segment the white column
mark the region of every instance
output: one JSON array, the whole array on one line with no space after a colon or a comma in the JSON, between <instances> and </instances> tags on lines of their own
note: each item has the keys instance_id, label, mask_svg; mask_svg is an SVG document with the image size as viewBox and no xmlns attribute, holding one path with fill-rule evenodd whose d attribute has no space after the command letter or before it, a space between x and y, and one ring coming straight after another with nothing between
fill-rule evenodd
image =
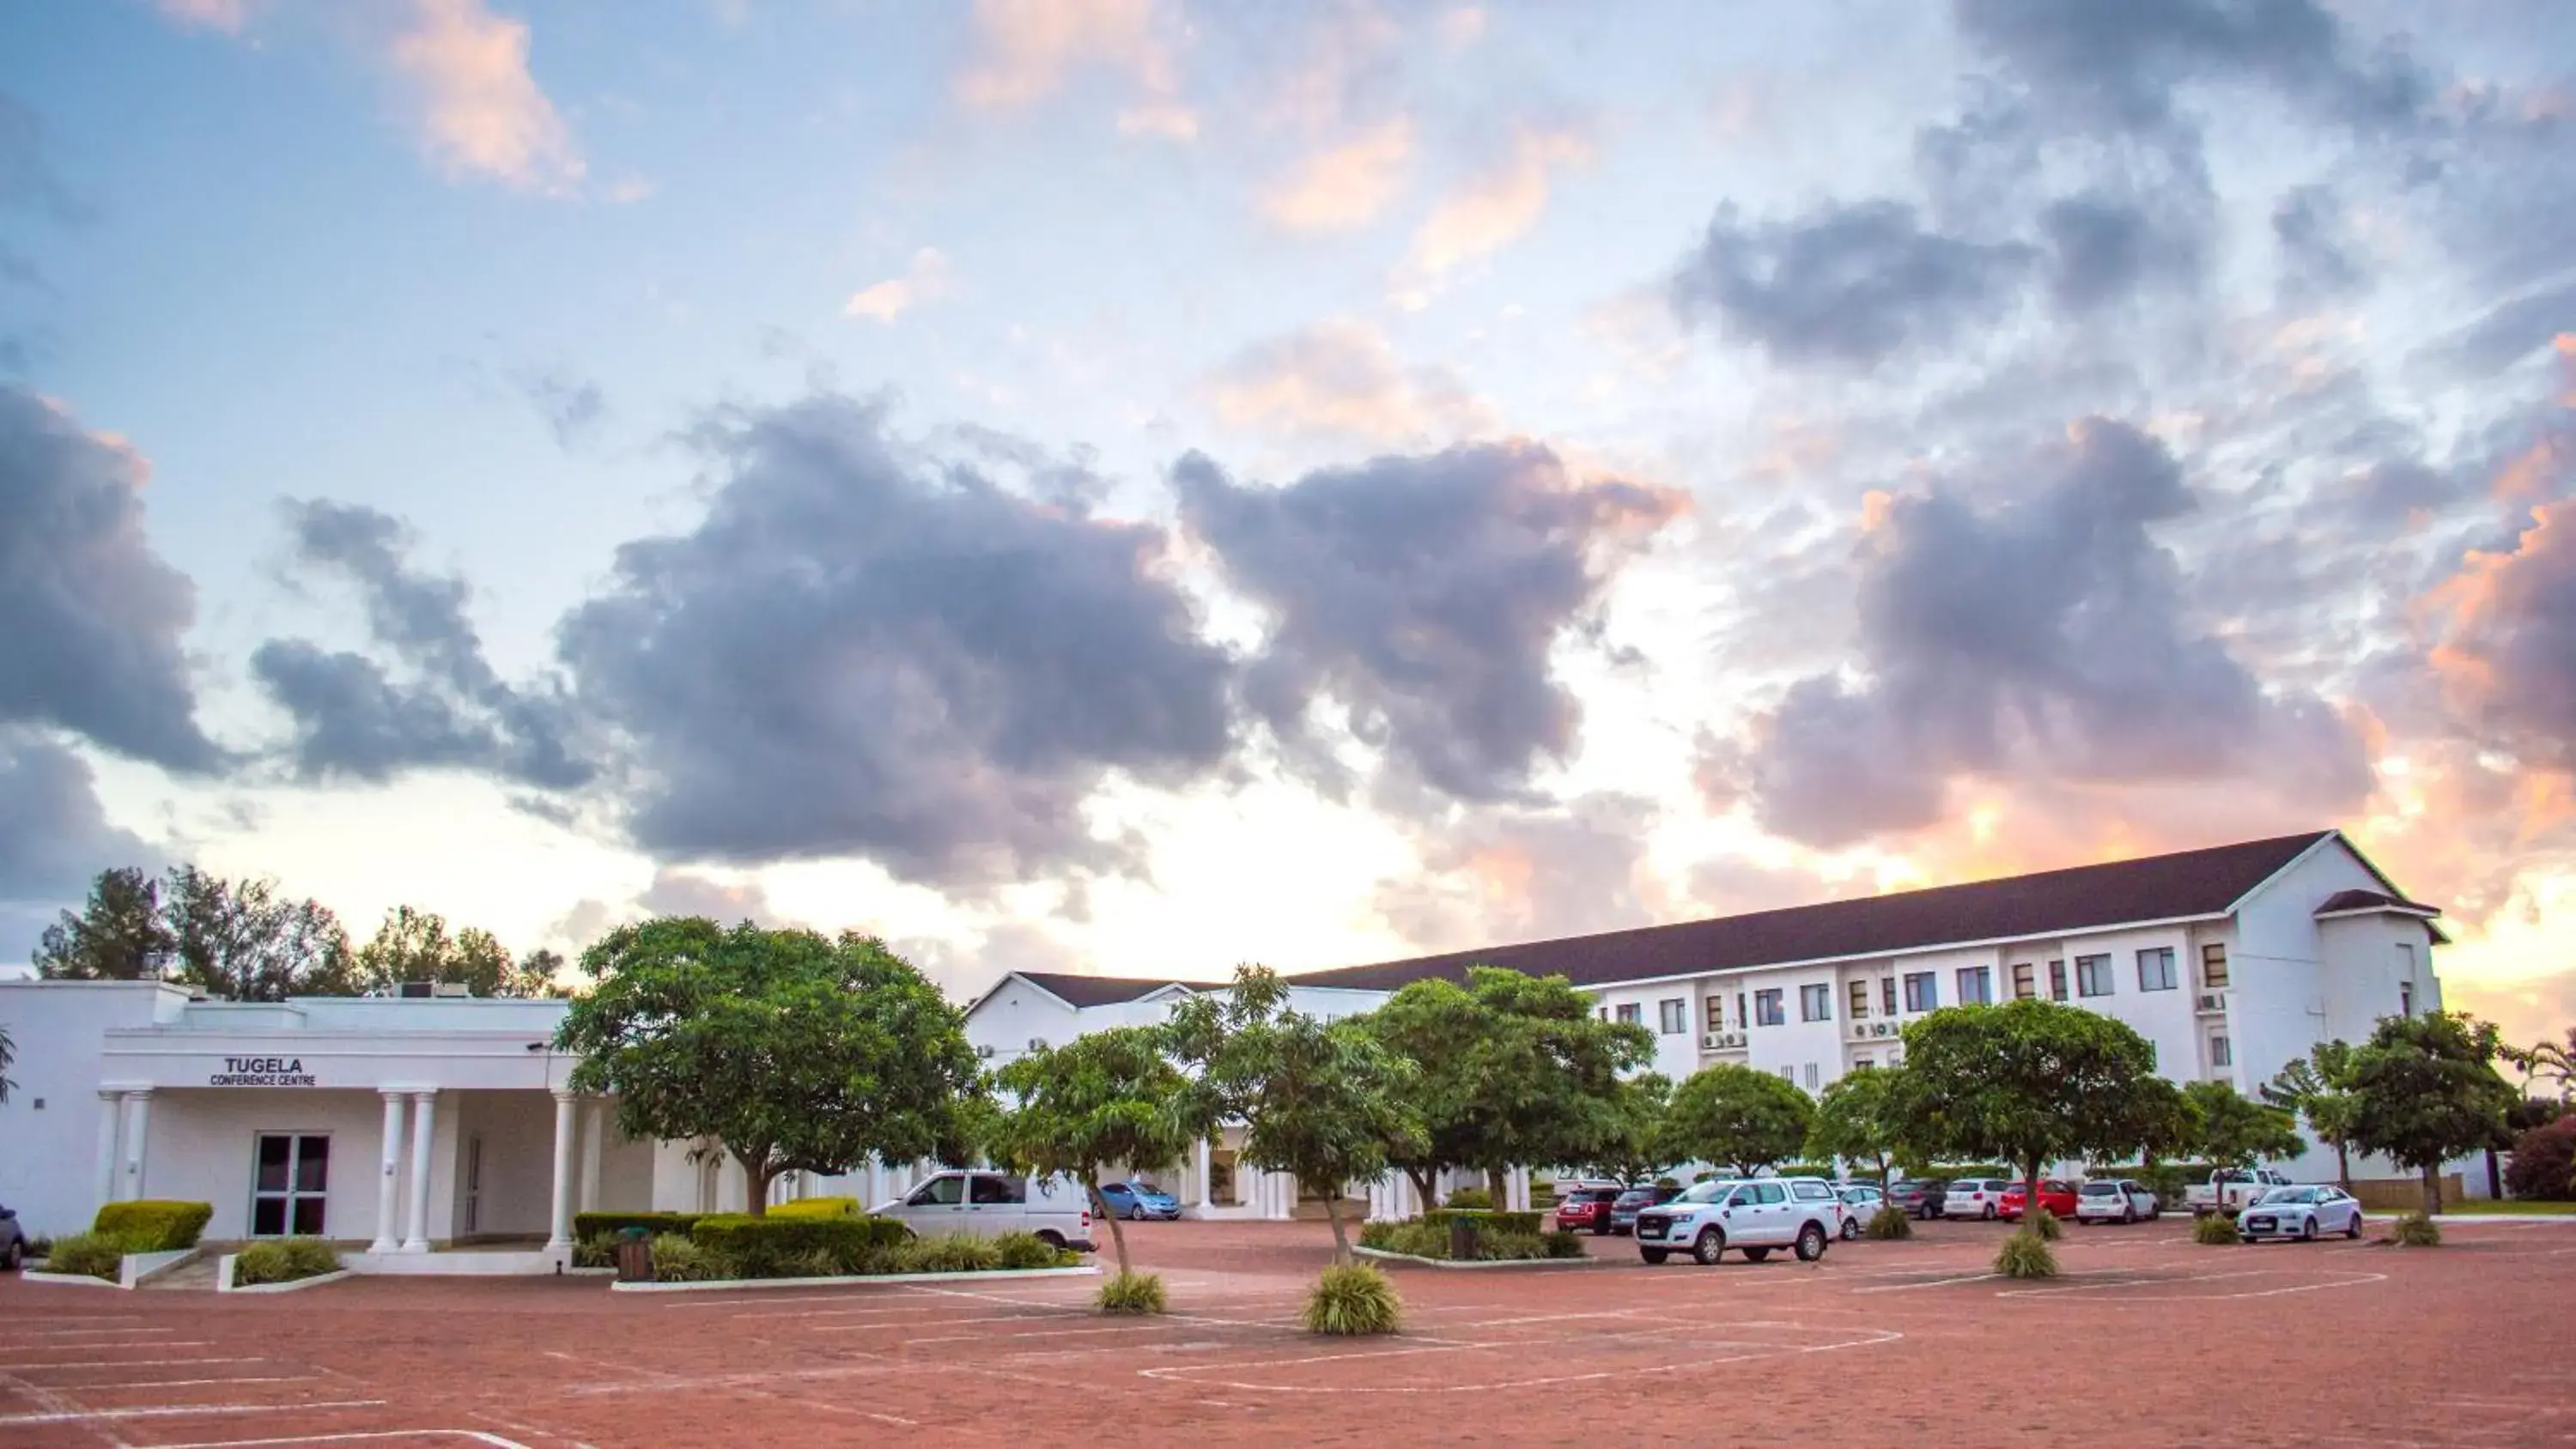
<instances>
[{"instance_id":1,"label":"white column","mask_svg":"<svg viewBox=\"0 0 2576 1449\"><path fill-rule=\"evenodd\" d=\"M1202 1217L1212 1205L1212 1146L1208 1139L1201 1138L1195 1147L1196 1191L1196 1203Z\"/></svg>"},{"instance_id":2,"label":"white column","mask_svg":"<svg viewBox=\"0 0 2576 1449\"><path fill-rule=\"evenodd\" d=\"M124 1109L122 1093L111 1090L100 1090L96 1093L100 1101L96 1167L97 1200L100 1206L116 1200L121 1152L121 1132Z\"/></svg>"},{"instance_id":3,"label":"white column","mask_svg":"<svg viewBox=\"0 0 2576 1449\"><path fill-rule=\"evenodd\" d=\"M404 1121L404 1093L397 1091L381 1091L384 1106L380 1160L380 1179L376 1234L368 1249L370 1253L392 1253L400 1246L398 1206L400 1196Z\"/></svg>"},{"instance_id":4,"label":"white column","mask_svg":"<svg viewBox=\"0 0 2576 1449\"><path fill-rule=\"evenodd\" d=\"M559 1089L554 1092L555 1110L553 1169L549 1238L546 1245L548 1250L567 1250L571 1244L575 1164L581 1103L577 1095L570 1090Z\"/></svg>"},{"instance_id":5,"label":"white column","mask_svg":"<svg viewBox=\"0 0 2576 1449\"><path fill-rule=\"evenodd\" d=\"M603 1207L601 1196L605 1139L609 1124L609 1109L605 1099L593 1098L585 1102L581 1130L581 1156L580 1189L575 1211L600 1211Z\"/></svg>"},{"instance_id":6,"label":"white column","mask_svg":"<svg viewBox=\"0 0 2576 1449\"><path fill-rule=\"evenodd\" d=\"M123 1178L120 1190L120 1200L139 1200L145 1197L151 1090L126 1092L125 1098L130 1114L123 1150L124 1155Z\"/></svg>"},{"instance_id":7,"label":"white column","mask_svg":"<svg viewBox=\"0 0 2576 1449\"><path fill-rule=\"evenodd\" d=\"M437 1092L433 1091L414 1092L411 1162L405 1235L401 1247L403 1252L426 1253L429 1249L427 1236L430 1182L432 1177Z\"/></svg>"}]
</instances>

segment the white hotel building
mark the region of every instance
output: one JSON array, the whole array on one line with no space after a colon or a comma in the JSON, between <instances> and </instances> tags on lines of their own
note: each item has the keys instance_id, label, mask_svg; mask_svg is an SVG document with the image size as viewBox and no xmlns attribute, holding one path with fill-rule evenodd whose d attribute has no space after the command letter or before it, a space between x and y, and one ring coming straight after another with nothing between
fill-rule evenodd
<instances>
[{"instance_id":1,"label":"white hotel building","mask_svg":"<svg viewBox=\"0 0 2576 1449\"><path fill-rule=\"evenodd\" d=\"M740 1168L695 1144L630 1141L616 1133L605 1103L569 1091L570 1061L550 1048L563 1003L441 997L210 1003L168 984L0 981L0 1020L17 1040L16 1089L0 1111L0 1198L37 1234L80 1230L103 1201L155 1196L212 1202L211 1240L311 1231L364 1248L352 1261L373 1271L553 1271L566 1261L574 1211L741 1208L746 1196ZM2037 875L1301 975L1292 980L1294 1006L1330 1018L1366 1011L1403 983L1486 964L1567 976L1613 1014L1656 1031L1656 1069L1678 1078L1714 1061L1746 1062L1816 1090L1848 1071L1897 1059L1900 1026L1939 1005L2043 994L2118 1017L2152 1040L2168 1076L2227 1080L2250 1092L2321 1039L2363 1039L2382 1015L2440 1008L2433 918L2333 831ZM1222 984L1014 972L970 1006L966 1030L989 1064L1100 1027L1160 1020L1183 994ZM1200 1216L1287 1217L1298 1209L1291 1183L1237 1167L1232 1136L1202 1146L1171 1185ZM847 1177L784 1181L781 1197L845 1192L878 1202L912 1181L922 1164L872 1165ZM1409 1211L1409 1187L1368 1187L1372 1213ZM2331 1172L2328 1153L2299 1169Z\"/></svg>"}]
</instances>

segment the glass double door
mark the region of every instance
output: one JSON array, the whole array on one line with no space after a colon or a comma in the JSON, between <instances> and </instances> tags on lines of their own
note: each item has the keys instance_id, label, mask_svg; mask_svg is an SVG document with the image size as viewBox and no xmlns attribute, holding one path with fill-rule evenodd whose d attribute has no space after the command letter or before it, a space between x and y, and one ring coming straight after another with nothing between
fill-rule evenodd
<instances>
[{"instance_id":1,"label":"glass double door","mask_svg":"<svg viewBox=\"0 0 2576 1449\"><path fill-rule=\"evenodd\" d=\"M326 1236L330 1137L322 1134L279 1134L259 1134L256 1144L251 1236Z\"/></svg>"}]
</instances>

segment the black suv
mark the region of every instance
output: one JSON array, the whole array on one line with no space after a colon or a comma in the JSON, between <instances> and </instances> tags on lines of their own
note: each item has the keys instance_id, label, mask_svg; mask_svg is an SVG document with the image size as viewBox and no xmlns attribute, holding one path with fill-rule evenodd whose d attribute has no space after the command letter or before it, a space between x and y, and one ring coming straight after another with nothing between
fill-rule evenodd
<instances>
[{"instance_id":1,"label":"black suv","mask_svg":"<svg viewBox=\"0 0 2576 1449\"><path fill-rule=\"evenodd\" d=\"M1928 1220L1941 1217L1948 1184L1946 1179L1902 1179L1889 1186L1887 1201L1916 1220Z\"/></svg>"},{"instance_id":2,"label":"black suv","mask_svg":"<svg viewBox=\"0 0 2576 1449\"><path fill-rule=\"evenodd\" d=\"M1638 1214L1645 1208L1666 1203L1679 1196L1683 1189L1675 1184L1633 1187L1621 1193L1610 1206L1609 1227L1611 1232L1624 1235L1633 1233Z\"/></svg>"}]
</instances>

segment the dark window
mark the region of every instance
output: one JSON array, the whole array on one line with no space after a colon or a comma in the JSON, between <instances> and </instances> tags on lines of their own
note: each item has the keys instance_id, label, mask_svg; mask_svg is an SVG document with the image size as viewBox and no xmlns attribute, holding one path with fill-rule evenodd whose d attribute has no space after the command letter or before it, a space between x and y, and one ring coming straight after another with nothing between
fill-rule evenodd
<instances>
[{"instance_id":1,"label":"dark window","mask_svg":"<svg viewBox=\"0 0 2576 1449\"><path fill-rule=\"evenodd\" d=\"M1662 1034L1684 1034L1687 1030L1687 998L1672 998L1659 1001L1659 1026Z\"/></svg>"},{"instance_id":2,"label":"dark window","mask_svg":"<svg viewBox=\"0 0 2576 1449\"><path fill-rule=\"evenodd\" d=\"M2015 963L2011 968L2014 1000L2026 1000L2036 996L2035 971L2033 963Z\"/></svg>"},{"instance_id":3,"label":"dark window","mask_svg":"<svg viewBox=\"0 0 2576 1449\"><path fill-rule=\"evenodd\" d=\"M2110 955L2081 955L2075 958L2078 991L2081 996L2089 998L2114 995L2114 988Z\"/></svg>"},{"instance_id":4,"label":"dark window","mask_svg":"<svg viewBox=\"0 0 2576 1449\"><path fill-rule=\"evenodd\" d=\"M1622 1023L1633 1024L1641 1024L1641 1003L1620 1003L1616 1008L1616 1020Z\"/></svg>"},{"instance_id":5,"label":"dark window","mask_svg":"<svg viewBox=\"0 0 2576 1449\"><path fill-rule=\"evenodd\" d=\"M323 1235L326 1226L330 1138L317 1134L260 1134L255 1143L254 1199L251 1208L252 1236Z\"/></svg>"},{"instance_id":6,"label":"dark window","mask_svg":"<svg viewBox=\"0 0 2576 1449\"><path fill-rule=\"evenodd\" d=\"M2214 991L2228 988L2230 977L2226 945L2213 943L2202 947L2203 988Z\"/></svg>"},{"instance_id":7,"label":"dark window","mask_svg":"<svg viewBox=\"0 0 2576 1449\"><path fill-rule=\"evenodd\" d=\"M1963 1004L1992 1004L1992 967L1979 966L1974 968L1960 968L1956 973L1959 1000Z\"/></svg>"},{"instance_id":8,"label":"dark window","mask_svg":"<svg viewBox=\"0 0 2576 1449\"><path fill-rule=\"evenodd\" d=\"M1937 1008L1937 984L1933 972L1908 973L1904 978L1904 990L1905 1010L1909 1012L1925 1012Z\"/></svg>"},{"instance_id":9,"label":"dark window","mask_svg":"<svg viewBox=\"0 0 2576 1449\"><path fill-rule=\"evenodd\" d=\"M2171 948L2156 948L2137 951L2137 965L2140 991L2174 990L2178 987L2175 953Z\"/></svg>"},{"instance_id":10,"label":"dark window","mask_svg":"<svg viewBox=\"0 0 2576 1449\"><path fill-rule=\"evenodd\" d=\"M952 1206L961 1203L964 1191L964 1180L956 1174L942 1174L923 1184L906 1200L909 1206Z\"/></svg>"},{"instance_id":11,"label":"dark window","mask_svg":"<svg viewBox=\"0 0 2576 1449\"><path fill-rule=\"evenodd\" d=\"M1778 1204L1787 1201L1787 1194L1782 1186L1774 1182L1763 1182L1754 1185L1758 1200L1762 1204Z\"/></svg>"},{"instance_id":12,"label":"dark window","mask_svg":"<svg viewBox=\"0 0 2576 1449\"><path fill-rule=\"evenodd\" d=\"M1784 992L1780 989L1770 989L1754 992L1755 1023L1762 1026L1777 1026L1785 1023Z\"/></svg>"},{"instance_id":13,"label":"dark window","mask_svg":"<svg viewBox=\"0 0 2576 1449\"><path fill-rule=\"evenodd\" d=\"M1819 983L1801 986L1801 1012L1803 1021L1823 1021L1831 1019L1831 985Z\"/></svg>"},{"instance_id":14,"label":"dark window","mask_svg":"<svg viewBox=\"0 0 2576 1449\"><path fill-rule=\"evenodd\" d=\"M1893 1016L1898 1012L1897 984L1894 976L1881 978L1883 1014Z\"/></svg>"},{"instance_id":15,"label":"dark window","mask_svg":"<svg viewBox=\"0 0 2576 1449\"><path fill-rule=\"evenodd\" d=\"M2062 1002L2068 1000L2068 988L2066 968L2064 960L2053 960L2048 963L2049 988L2050 998L2055 1001Z\"/></svg>"},{"instance_id":16,"label":"dark window","mask_svg":"<svg viewBox=\"0 0 2576 1449\"><path fill-rule=\"evenodd\" d=\"M1849 1019L1860 1020L1869 1017L1869 983L1865 980L1854 980L1849 985Z\"/></svg>"},{"instance_id":17,"label":"dark window","mask_svg":"<svg viewBox=\"0 0 2576 1449\"><path fill-rule=\"evenodd\" d=\"M1706 998L1706 1029L1711 1032L1723 1031L1724 1026L1724 999L1722 995L1712 995Z\"/></svg>"},{"instance_id":18,"label":"dark window","mask_svg":"<svg viewBox=\"0 0 2576 1449\"><path fill-rule=\"evenodd\" d=\"M970 1202L981 1205L1016 1204L1026 1202L1026 1191L1024 1179L979 1173L972 1179Z\"/></svg>"}]
</instances>

